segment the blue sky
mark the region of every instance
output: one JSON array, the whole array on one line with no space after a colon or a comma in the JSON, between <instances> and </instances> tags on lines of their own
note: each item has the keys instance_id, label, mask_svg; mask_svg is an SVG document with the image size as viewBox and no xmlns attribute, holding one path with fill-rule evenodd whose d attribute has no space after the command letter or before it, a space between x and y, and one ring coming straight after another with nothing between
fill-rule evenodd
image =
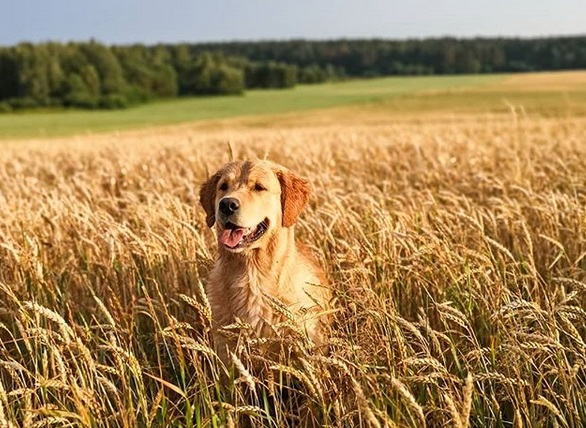
<instances>
[{"instance_id":1,"label":"blue sky","mask_svg":"<svg viewBox=\"0 0 586 428\"><path fill-rule=\"evenodd\" d=\"M576 34L586 34L586 0L404 0L400 2L390 0L100 0L4 0L0 6L0 45L8 45L23 41L60 41L96 39L106 43L146 43L188 41L186 42L302 38L316 39L381 37L386 38L403 38L451 35L463 37L474 36L530 36Z\"/></svg>"}]
</instances>

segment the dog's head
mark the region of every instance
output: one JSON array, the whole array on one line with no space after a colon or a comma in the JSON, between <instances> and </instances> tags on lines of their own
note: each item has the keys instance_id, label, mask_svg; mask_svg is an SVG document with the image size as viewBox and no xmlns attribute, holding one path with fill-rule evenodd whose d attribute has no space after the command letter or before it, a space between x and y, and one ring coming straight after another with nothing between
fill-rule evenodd
<instances>
[{"instance_id":1,"label":"dog's head","mask_svg":"<svg viewBox=\"0 0 586 428\"><path fill-rule=\"evenodd\" d=\"M280 227L289 227L295 224L298 217L307 204L311 192L307 181L295 175L283 167L268 161L245 161L226 164L202 185L200 191L200 202L207 214L207 225L211 227L216 224L219 244L230 251L237 252L262 247L264 239Z\"/></svg>"}]
</instances>

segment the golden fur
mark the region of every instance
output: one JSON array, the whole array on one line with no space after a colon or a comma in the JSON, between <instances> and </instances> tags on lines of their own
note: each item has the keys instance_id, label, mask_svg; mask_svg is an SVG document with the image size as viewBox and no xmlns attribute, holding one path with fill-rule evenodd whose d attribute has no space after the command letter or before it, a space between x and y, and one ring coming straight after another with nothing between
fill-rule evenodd
<instances>
[{"instance_id":1,"label":"golden fur","mask_svg":"<svg viewBox=\"0 0 586 428\"><path fill-rule=\"evenodd\" d=\"M295 242L294 227L296 220L308 202L310 191L307 181L295 175L283 167L268 161L246 161L226 164L203 184L200 191L200 201L207 214L207 225L212 228L215 224L218 240L218 254L215 265L210 273L207 290L212 310L215 347L222 360L227 364L228 352L236 345L219 332L222 327L240 321L250 324L256 335L263 337L272 335L270 325L283 320L269 300L274 298L283 303L295 315L298 325L317 346L322 344L323 313L329 299L329 291L326 287L324 274L305 247ZM227 202L235 203L240 205L234 213L227 206ZM262 235L254 241L257 234Z\"/></svg>"}]
</instances>

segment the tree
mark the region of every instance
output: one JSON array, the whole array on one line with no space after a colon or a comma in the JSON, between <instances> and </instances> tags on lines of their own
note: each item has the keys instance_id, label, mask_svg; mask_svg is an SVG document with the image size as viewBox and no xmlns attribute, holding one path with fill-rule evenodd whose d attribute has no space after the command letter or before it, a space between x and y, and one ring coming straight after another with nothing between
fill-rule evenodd
<instances>
[{"instance_id":1,"label":"tree","mask_svg":"<svg viewBox=\"0 0 586 428\"><path fill-rule=\"evenodd\" d=\"M97 71L93 65L87 64L82 67L81 72L81 79L85 85L86 91L89 95L96 99L100 97L101 91L101 85L100 78Z\"/></svg>"},{"instance_id":2,"label":"tree","mask_svg":"<svg viewBox=\"0 0 586 428\"><path fill-rule=\"evenodd\" d=\"M98 95L93 95L82 77L76 73L71 73L68 77L65 86L65 94L63 99L65 106L84 108L95 108L98 104Z\"/></svg>"},{"instance_id":3,"label":"tree","mask_svg":"<svg viewBox=\"0 0 586 428\"><path fill-rule=\"evenodd\" d=\"M125 81L122 68L116 57L112 51L103 45L93 41L80 46L82 53L86 56L88 60L95 68L99 76L101 84L101 93L105 95L112 94L123 94L125 89Z\"/></svg>"},{"instance_id":4,"label":"tree","mask_svg":"<svg viewBox=\"0 0 586 428\"><path fill-rule=\"evenodd\" d=\"M50 97L50 89L48 75L48 56L44 45L35 46L28 43L24 43L17 46L16 49L18 81L17 88L18 97L31 100L32 104L40 105L44 105L48 104Z\"/></svg>"},{"instance_id":5,"label":"tree","mask_svg":"<svg viewBox=\"0 0 586 428\"><path fill-rule=\"evenodd\" d=\"M310 84L321 83L326 81L329 77L327 71L323 69L317 64L313 64L308 66L304 67L298 69L298 73L297 80L301 83Z\"/></svg>"},{"instance_id":6,"label":"tree","mask_svg":"<svg viewBox=\"0 0 586 428\"><path fill-rule=\"evenodd\" d=\"M295 86L297 82L297 67L284 63L269 62L257 64L251 63L246 70L246 86L249 88L290 88Z\"/></svg>"},{"instance_id":7,"label":"tree","mask_svg":"<svg viewBox=\"0 0 586 428\"><path fill-rule=\"evenodd\" d=\"M245 88L244 73L242 70L223 64L213 70L211 80L213 94L222 95L239 95L243 93Z\"/></svg>"},{"instance_id":8,"label":"tree","mask_svg":"<svg viewBox=\"0 0 586 428\"><path fill-rule=\"evenodd\" d=\"M14 48L4 48L0 50L0 100L3 100L17 97L20 94L18 93L19 79L18 64Z\"/></svg>"},{"instance_id":9,"label":"tree","mask_svg":"<svg viewBox=\"0 0 586 428\"><path fill-rule=\"evenodd\" d=\"M178 77L176 71L169 65L159 65L154 71L153 78L151 84L151 89L152 93L159 97L164 97L168 98L177 96L179 88L178 85Z\"/></svg>"}]
</instances>

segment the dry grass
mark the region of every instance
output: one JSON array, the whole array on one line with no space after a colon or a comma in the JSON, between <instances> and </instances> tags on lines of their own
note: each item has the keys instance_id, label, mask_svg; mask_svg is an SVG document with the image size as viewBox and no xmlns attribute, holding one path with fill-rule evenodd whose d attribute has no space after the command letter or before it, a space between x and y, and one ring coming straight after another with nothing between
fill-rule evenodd
<instances>
[{"instance_id":1,"label":"dry grass","mask_svg":"<svg viewBox=\"0 0 586 428\"><path fill-rule=\"evenodd\" d=\"M360 125L339 123L301 127L196 131L188 128L59 141L6 144L0 158L0 428L57 426L96 427L239 426L250 420L255 426L488 427L580 427L586 423L586 130L585 119L541 119L509 115L458 121ZM235 356L234 383L225 388L219 387L220 368L209 339L210 312L203 291L207 271L213 259L213 237L197 204L197 190L207 173L229 159L231 150L236 158L267 155L310 178L316 193L297 230L300 237L314 245L330 275L338 309L331 334L331 355L315 356L296 343L297 356L265 363L265 372L254 371L261 358L251 340ZM247 326L233 326L234 335Z\"/></svg>"},{"instance_id":2,"label":"dry grass","mask_svg":"<svg viewBox=\"0 0 586 428\"><path fill-rule=\"evenodd\" d=\"M546 72L519 74L512 75L500 82L498 86L509 91L566 91L586 90L586 75L583 70L577 71Z\"/></svg>"}]
</instances>

